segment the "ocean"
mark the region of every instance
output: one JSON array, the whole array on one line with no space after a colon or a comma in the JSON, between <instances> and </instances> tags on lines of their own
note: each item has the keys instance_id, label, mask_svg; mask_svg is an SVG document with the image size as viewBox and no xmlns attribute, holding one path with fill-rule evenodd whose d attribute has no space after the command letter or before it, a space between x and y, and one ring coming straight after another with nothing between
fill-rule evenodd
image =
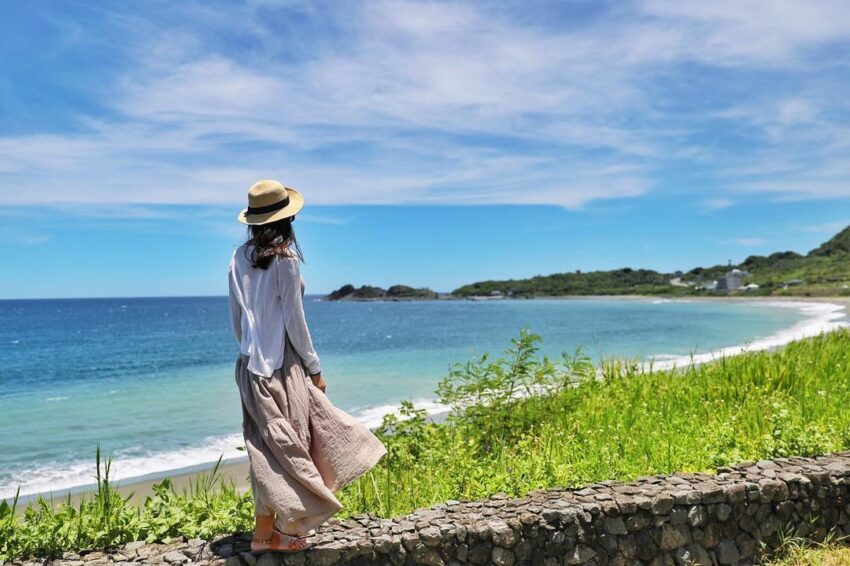
<instances>
[{"instance_id":1,"label":"ocean","mask_svg":"<svg viewBox=\"0 0 850 566\"><path fill-rule=\"evenodd\" d=\"M226 297L164 298L0 301L0 498L9 498L19 487L23 495L51 490L56 493L93 482L95 447L112 456L115 477L127 479L241 456L241 410L232 371L238 348L230 332ZM686 363L691 356L778 345L796 337L816 333L844 315L839 306L820 303L744 302L588 299L402 302L326 302L307 296L305 307L315 346L320 355L331 400L372 427L404 398L432 411L438 410L433 391L451 365L488 352L499 355L524 326L543 336L542 353L554 356L581 348L596 361L607 356L639 357L667 363Z\"/></svg>"}]
</instances>

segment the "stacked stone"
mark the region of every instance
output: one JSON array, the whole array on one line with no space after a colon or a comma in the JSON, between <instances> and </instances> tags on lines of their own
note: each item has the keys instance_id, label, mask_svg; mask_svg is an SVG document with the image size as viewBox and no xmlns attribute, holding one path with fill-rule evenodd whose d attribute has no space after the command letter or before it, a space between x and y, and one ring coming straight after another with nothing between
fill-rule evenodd
<instances>
[{"instance_id":1,"label":"stacked stone","mask_svg":"<svg viewBox=\"0 0 850 566\"><path fill-rule=\"evenodd\" d=\"M576 490L560 489L539 490L517 499L499 493L483 501L451 501L392 520L363 515L346 520L330 520L310 540L314 547L292 555L268 554L258 557L247 552L248 537L226 537L202 548L190 562L222 563L226 566L253 566L357 564L475 564L614 565L647 564L655 566L726 566L752 563L762 554L778 547L787 536L821 541L832 531L850 535L850 452L815 458L784 458L719 469L717 475L680 473L668 476L643 477L629 484L603 482ZM165 554L146 561L171 562Z\"/></svg>"},{"instance_id":2,"label":"stacked stone","mask_svg":"<svg viewBox=\"0 0 850 566\"><path fill-rule=\"evenodd\" d=\"M680 473L669 476L644 477L628 484L604 482L577 490L555 489L535 491L520 499L497 494L484 501L450 501L391 521L362 515L347 521L333 522L317 534L315 547L302 554L284 556L284 564L494 564L501 566L518 564L621 565L633 564L726 566L752 563L762 553L778 547L789 535L822 541L834 529L850 534L850 452L816 458L789 458L739 464L733 468L720 468L717 475Z\"/></svg>"}]
</instances>

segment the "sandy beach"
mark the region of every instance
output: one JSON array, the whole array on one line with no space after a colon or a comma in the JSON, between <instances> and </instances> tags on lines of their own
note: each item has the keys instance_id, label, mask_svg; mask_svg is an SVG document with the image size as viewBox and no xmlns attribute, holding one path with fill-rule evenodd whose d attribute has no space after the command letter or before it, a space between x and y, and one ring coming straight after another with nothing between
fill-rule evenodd
<instances>
[{"instance_id":1,"label":"sandy beach","mask_svg":"<svg viewBox=\"0 0 850 566\"><path fill-rule=\"evenodd\" d=\"M162 481L166 477L170 479L175 490L179 493L190 490L192 486L209 474L215 463L202 463L188 468L150 475L145 477L129 478L117 481L113 485L122 496L127 497L132 495L131 500L139 504L143 503L147 497L154 495L153 486ZM87 497L94 490L94 486L90 485L57 492L48 492L19 497L17 512L22 512L28 504L40 496L56 505L67 501L69 496L72 504L76 506L83 497ZM240 493L247 491L251 486L248 478L249 468L247 457L224 460L219 469L222 480L226 482L232 482Z\"/></svg>"}]
</instances>

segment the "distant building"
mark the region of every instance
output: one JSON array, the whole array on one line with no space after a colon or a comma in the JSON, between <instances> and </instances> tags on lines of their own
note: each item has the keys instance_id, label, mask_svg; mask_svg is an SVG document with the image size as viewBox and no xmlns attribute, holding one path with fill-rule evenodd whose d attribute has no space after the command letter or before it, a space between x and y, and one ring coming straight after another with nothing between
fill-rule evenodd
<instances>
[{"instance_id":1,"label":"distant building","mask_svg":"<svg viewBox=\"0 0 850 566\"><path fill-rule=\"evenodd\" d=\"M783 283L782 286L783 289L786 289L790 287L802 285L806 282L800 279L792 279Z\"/></svg>"},{"instance_id":2,"label":"distant building","mask_svg":"<svg viewBox=\"0 0 850 566\"><path fill-rule=\"evenodd\" d=\"M738 269L733 269L724 274L726 275L717 281L717 290L721 290L729 292L738 290L743 287L743 279L749 273Z\"/></svg>"},{"instance_id":3,"label":"distant building","mask_svg":"<svg viewBox=\"0 0 850 566\"><path fill-rule=\"evenodd\" d=\"M727 290L737 290L743 286L743 280L746 275L748 275L748 272L737 269L733 269L725 275Z\"/></svg>"},{"instance_id":4,"label":"distant building","mask_svg":"<svg viewBox=\"0 0 850 566\"><path fill-rule=\"evenodd\" d=\"M759 285L754 283L750 283L742 287L743 290L748 291L758 290L759 289Z\"/></svg>"}]
</instances>

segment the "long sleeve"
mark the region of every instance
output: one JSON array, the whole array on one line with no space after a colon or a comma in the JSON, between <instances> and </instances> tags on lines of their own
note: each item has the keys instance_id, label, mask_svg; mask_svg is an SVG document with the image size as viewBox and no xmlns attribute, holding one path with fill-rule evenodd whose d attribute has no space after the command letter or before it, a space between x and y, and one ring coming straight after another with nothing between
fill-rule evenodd
<instances>
[{"instance_id":1,"label":"long sleeve","mask_svg":"<svg viewBox=\"0 0 850 566\"><path fill-rule=\"evenodd\" d=\"M229 293L229 307L232 330L238 344L241 344L242 338L241 320L242 316L242 309L237 298L234 281L233 279L235 275L233 271L233 267L232 264L228 273Z\"/></svg>"},{"instance_id":2,"label":"long sleeve","mask_svg":"<svg viewBox=\"0 0 850 566\"><path fill-rule=\"evenodd\" d=\"M321 371L319 357L314 349L306 321L303 306L300 270L299 261L295 258L281 258L276 261L278 273L278 287L282 303L285 329L291 343L302 359L310 374L315 374Z\"/></svg>"}]
</instances>

